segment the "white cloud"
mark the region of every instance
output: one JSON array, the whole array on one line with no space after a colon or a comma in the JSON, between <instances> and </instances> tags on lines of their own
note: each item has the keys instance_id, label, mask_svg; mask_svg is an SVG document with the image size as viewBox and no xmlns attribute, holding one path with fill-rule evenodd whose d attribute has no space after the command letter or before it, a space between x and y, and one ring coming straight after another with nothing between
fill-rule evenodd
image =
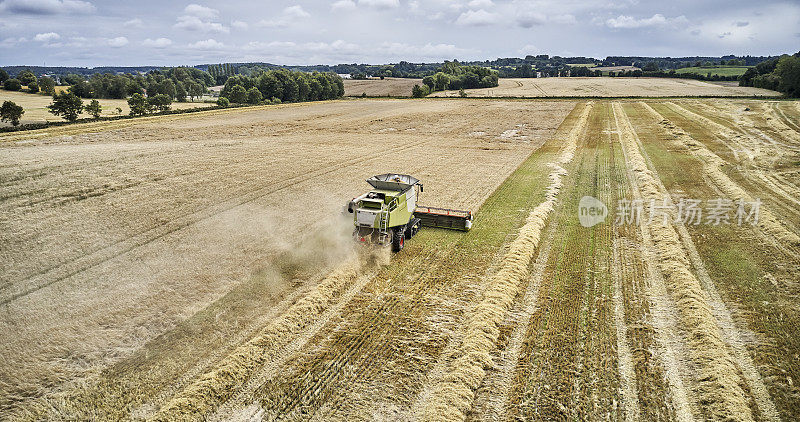
<instances>
[{"instance_id":1,"label":"white cloud","mask_svg":"<svg viewBox=\"0 0 800 422\"><path fill-rule=\"evenodd\" d=\"M395 59L428 60L440 60L451 59L471 53L475 50L462 49L452 44L433 44L429 43L421 46L402 43L384 43L378 48L377 53L387 55L394 55Z\"/></svg>"},{"instance_id":2,"label":"white cloud","mask_svg":"<svg viewBox=\"0 0 800 422\"><path fill-rule=\"evenodd\" d=\"M358 0L358 5L363 6L370 7L378 9L390 9L399 7L399 0Z\"/></svg>"},{"instance_id":3,"label":"white cloud","mask_svg":"<svg viewBox=\"0 0 800 422\"><path fill-rule=\"evenodd\" d=\"M52 14L83 14L95 12L96 8L92 3L86 1L74 0L5 0L0 5L0 10L6 11L11 13L41 15Z\"/></svg>"},{"instance_id":4,"label":"white cloud","mask_svg":"<svg viewBox=\"0 0 800 422\"><path fill-rule=\"evenodd\" d=\"M113 38L107 40L107 44L111 47L116 48L120 48L126 46L129 42L129 41L126 37L122 36L121 37L117 37Z\"/></svg>"},{"instance_id":5,"label":"white cloud","mask_svg":"<svg viewBox=\"0 0 800 422\"><path fill-rule=\"evenodd\" d=\"M152 39L148 38L143 41L142 45L146 47L159 48L165 48L171 45L173 43L170 39L161 37L163 38Z\"/></svg>"},{"instance_id":6,"label":"white cloud","mask_svg":"<svg viewBox=\"0 0 800 422\"><path fill-rule=\"evenodd\" d=\"M540 54L541 50L535 46L531 44L526 44L526 45L519 49L517 52L522 55L533 55Z\"/></svg>"},{"instance_id":7,"label":"white cloud","mask_svg":"<svg viewBox=\"0 0 800 422\"><path fill-rule=\"evenodd\" d=\"M494 4L492 0L471 0L467 5L469 8L474 9L483 9L490 8L494 6Z\"/></svg>"},{"instance_id":8,"label":"white cloud","mask_svg":"<svg viewBox=\"0 0 800 422\"><path fill-rule=\"evenodd\" d=\"M124 22L123 26L125 27L132 28L142 28L144 25L142 20L138 18L135 18Z\"/></svg>"},{"instance_id":9,"label":"white cloud","mask_svg":"<svg viewBox=\"0 0 800 422\"><path fill-rule=\"evenodd\" d=\"M184 12L185 14L198 17L204 19L213 19L219 16L219 10L196 4L190 4L184 8Z\"/></svg>"},{"instance_id":10,"label":"white cloud","mask_svg":"<svg viewBox=\"0 0 800 422\"><path fill-rule=\"evenodd\" d=\"M331 4L331 9L335 11L348 11L356 9L356 5L354 1L350 0L340 0Z\"/></svg>"},{"instance_id":11,"label":"white cloud","mask_svg":"<svg viewBox=\"0 0 800 422\"><path fill-rule=\"evenodd\" d=\"M622 28L626 29L650 27L687 24L688 20L683 15L673 18L667 18L661 14L654 14L653 17L637 19L631 16L621 15L619 17L607 19L605 23L608 27L616 29Z\"/></svg>"},{"instance_id":12,"label":"white cloud","mask_svg":"<svg viewBox=\"0 0 800 422\"><path fill-rule=\"evenodd\" d=\"M27 39L23 37L17 38L13 37L9 37L0 41L0 46L3 47L13 47L19 44L20 43L25 42L28 40Z\"/></svg>"},{"instance_id":13,"label":"white cloud","mask_svg":"<svg viewBox=\"0 0 800 422\"><path fill-rule=\"evenodd\" d=\"M241 30L245 30L249 28L249 24L247 22L236 20L235 20L231 22L231 27Z\"/></svg>"},{"instance_id":14,"label":"white cloud","mask_svg":"<svg viewBox=\"0 0 800 422\"><path fill-rule=\"evenodd\" d=\"M229 28L220 23L203 20L195 16L184 15L177 18L177 22L174 26L175 28L193 31L209 32L216 33L228 33L230 32Z\"/></svg>"},{"instance_id":15,"label":"white cloud","mask_svg":"<svg viewBox=\"0 0 800 422\"><path fill-rule=\"evenodd\" d=\"M496 14L481 9L476 11L472 10L469 10L461 14L456 21L456 25L469 26L485 26L494 24L498 22L499 16Z\"/></svg>"},{"instance_id":16,"label":"white cloud","mask_svg":"<svg viewBox=\"0 0 800 422\"><path fill-rule=\"evenodd\" d=\"M287 7L283 11L283 15L288 18L293 18L297 19L310 17L310 14L303 9L301 5L296 5Z\"/></svg>"},{"instance_id":17,"label":"white cloud","mask_svg":"<svg viewBox=\"0 0 800 422\"><path fill-rule=\"evenodd\" d=\"M224 44L213 39L209 39L205 40L199 41L189 44L188 47L193 49L204 50L219 50L224 48L225 46Z\"/></svg>"},{"instance_id":18,"label":"white cloud","mask_svg":"<svg viewBox=\"0 0 800 422\"><path fill-rule=\"evenodd\" d=\"M269 20L263 20L258 23L258 26L270 28L280 28L287 27L291 24L300 20L310 17L311 15L307 12L299 5L295 5L284 8L280 16L275 19Z\"/></svg>"},{"instance_id":19,"label":"white cloud","mask_svg":"<svg viewBox=\"0 0 800 422\"><path fill-rule=\"evenodd\" d=\"M516 21L519 26L525 28L531 28L531 27L545 24L547 21L547 17L543 14L535 12L524 12L517 15Z\"/></svg>"},{"instance_id":20,"label":"white cloud","mask_svg":"<svg viewBox=\"0 0 800 422\"><path fill-rule=\"evenodd\" d=\"M47 33L41 33L37 34L34 36L34 40L37 41L47 43L58 40L62 37L60 35L54 32L49 32Z\"/></svg>"}]
</instances>

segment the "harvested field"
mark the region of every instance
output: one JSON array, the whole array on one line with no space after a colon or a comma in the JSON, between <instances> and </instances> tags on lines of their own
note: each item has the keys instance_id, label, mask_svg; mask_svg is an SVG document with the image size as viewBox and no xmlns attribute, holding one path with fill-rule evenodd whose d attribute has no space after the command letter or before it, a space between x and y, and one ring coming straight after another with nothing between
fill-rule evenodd
<instances>
[{"instance_id":1,"label":"harvested field","mask_svg":"<svg viewBox=\"0 0 800 422\"><path fill-rule=\"evenodd\" d=\"M26 111L21 120L21 124L32 123L38 123L46 121L64 121L61 117L51 114L46 107L52 103L52 97L44 95L0 90L0 104L4 101L12 101L21 106ZM99 99L102 109L102 116L114 116L118 115L116 108L118 107L122 109L121 115L125 115L129 114L130 108L128 107L127 100L117 99ZM197 102L188 102L182 103L178 102L174 102L171 107L175 109L199 108L211 106L212 104ZM85 118L92 117L88 114L84 113L79 116ZM0 125L6 126L11 124L4 122L0 122ZM88 104L89 100L84 99L84 104Z\"/></svg>"},{"instance_id":2,"label":"harvested field","mask_svg":"<svg viewBox=\"0 0 800 422\"><path fill-rule=\"evenodd\" d=\"M422 85L422 79L396 78L386 78L382 80L380 79L354 80L350 79L344 79L345 96L355 97L363 95L372 96L411 97L413 85Z\"/></svg>"},{"instance_id":3,"label":"harvested field","mask_svg":"<svg viewBox=\"0 0 800 422\"><path fill-rule=\"evenodd\" d=\"M558 78L508 78L500 79L498 87L466 90L468 96L477 97L597 97L672 97L695 96L745 97L757 96L774 97L782 95L777 92L759 88L723 86L701 81L685 79L655 78L589 77L560 77ZM437 97L454 97L459 95L458 91L440 91L431 95Z\"/></svg>"},{"instance_id":4,"label":"harvested field","mask_svg":"<svg viewBox=\"0 0 800 422\"><path fill-rule=\"evenodd\" d=\"M7 420L517 420L765 420L790 420L800 412L800 339L797 335L800 268L798 194L800 110L795 102L741 99L605 100L564 101L351 99L339 101L209 111L0 135L0 348L0 419ZM339 217L343 202L364 191L366 176L389 171L408 172L425 182L422 204L475 210L474 227L467 233L424 228L400 253L354 247L350 221ZM706 207L697 225L676 206L692 199L761 202L759 222L736 224L736 207L729 209L733 224L712 224ZM578 216L587 196L607 207L593 226ZM620 213L622 200L645 204L641 220Z\"/></svg>"}]
</instances>

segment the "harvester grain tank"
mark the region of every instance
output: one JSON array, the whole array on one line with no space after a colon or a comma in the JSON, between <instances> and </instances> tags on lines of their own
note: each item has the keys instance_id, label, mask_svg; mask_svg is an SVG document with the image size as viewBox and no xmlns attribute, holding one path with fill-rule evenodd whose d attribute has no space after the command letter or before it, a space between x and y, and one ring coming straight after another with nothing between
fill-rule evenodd
<instances>
[{"instance_id":1,"label":"harvester grain tank","mask_svg":"<svg viewBox=\"0 0 800 422\"><path fill-rule=\"evenodd\" d=\"M472 213L468 211L423 206L416 204L424 188L419 180L409 175L390 173L370 177L366 181L372 186L372 190L350 201L346 210L354 216L354 236L358 241L385 245L390 243L394 253L402 250L406 240L411 238L423 227L431 227L467 231L472 227Z\"/></svg>"}]
</instances>

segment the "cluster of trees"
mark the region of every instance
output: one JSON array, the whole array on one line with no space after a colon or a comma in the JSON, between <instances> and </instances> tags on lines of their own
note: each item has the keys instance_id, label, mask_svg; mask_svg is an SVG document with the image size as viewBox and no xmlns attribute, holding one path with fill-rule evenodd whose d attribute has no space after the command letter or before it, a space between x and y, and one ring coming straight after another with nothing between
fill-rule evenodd
<instances>
[{"instance_id":1,"label":"cluster of trees","mask_svg":"<svg viewBox=\"0 0 800 422\"><path fill-rule=\"evenodd\" d=\"M66 84L71 85L71 91L81 98L102 98L123 99L134 94L145 94L149 96L166 95L172 100L183 102L188 97L192 100L203 95L207 90L207 86L212 86L215 82L214 78L208 73L195 68L185 67L176 67L160 70L153 70L144 75L100 73L93 74L88 80L81 75L73 74L68 75L62 79Z\"/></svg>"},{"instance_id":2,"label":"cluster of trees","mask_svg":"<svg viewBox=\"0 0 800 422\"><path fill-rule=\"evenodd\" d=\"M22 86L26 86L29 93L38 93L40 92L46 95L51 95L55 93L55 82L52 78L44 76L38 79L31 70L24 70L19 72L15 78L11 78L7 72L3 69L0 69L0 82L5 90L14 91L18 91L22 90Z\"/></svg>"},{"instance_id":3,"label":"cluster of trees","mask_svg":"<svg viewBox=\"0 0 800 422\"><path fill-rule=\"evenodd\" d=\"M258 104L265 100L273 102L290 102L313 101L340 98L344 93L344 85L341 77L332 73L309 73L280 69L264 71L252 76L239 75L228 77L220 95L232 103L243 103Z\"/></svg>"},{"instance_id":4,"label":"cluster of trees","mask_svg":"<svg viewBox=\"0 0 800 422\"><path fill-rule=\"evenodd\" d=\"M499 73L491 69L479 66L465 66L456 61L450 62L446 61L438 70L434 75L427 76L423 78L423 83L427 88L421 87L415 92L422 96L426 95L425 90L427 89L427 93L445 90L456 90L494 87L498 86ZM414 90L411 95L415 95Z\"/></svg>"},{"instance_id":5,"label":"cluster of trees","mask_svg":"<svg viewBox=\"0 0 800 422\"><path fill-rule=\"evenodd\" d=\"M739 79L739 86L749 86L774 90L781 92L790 97L800 97L800 51L791 56L786 55L760 63L754 67L747 70Z\"/></svg>"},{"instance_id":6,"label":"cluster of trees","mask_svg":"<svg viewBox=\"0 0 800 422\"><path fill-rule=\"evenodd\" d=\"M158 94L145 98L141 93L135 93L127 100L130 110L130 115L135 116L142 116L149 113L156 112L170 111L172 100L167 94Z\"/></svg>"},{"instance_id":7,"label":"cluster of trees","mask_svg":"<svg viewBox=\"0 0 800 422\"><path fill-rule=\"evenodd\" d=\"M14 126L18 126L20 122L20 118L24 113L23 107L22 107L11 101L4 101L0 109L0 121L6 122L10 122Z\"/></svg>"},{"instance_id":8,"label":"cluster of trees","mask_svg":"<svg viewBox=\"0 0 800 422\"><path fill-rule=\"evenodd\" d=\"M609 56L602 61L602 66L633 66L643 68L652 62L658 69L666 71L673 69L689 67L736 66L753 66L766 60L774 58L769 56L740 56L728 55L717 57L704 57L700 56L688 57L659 57L655 58L651 57L629 56Z\"/></svg>"}]
</instances>

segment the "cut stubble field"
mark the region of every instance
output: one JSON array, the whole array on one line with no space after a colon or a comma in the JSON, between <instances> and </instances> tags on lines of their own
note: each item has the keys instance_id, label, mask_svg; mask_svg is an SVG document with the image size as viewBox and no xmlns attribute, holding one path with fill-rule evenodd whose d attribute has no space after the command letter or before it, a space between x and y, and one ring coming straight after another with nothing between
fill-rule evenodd
<instances>
[{"instance_id":1,"label":"cut stubble field","mask_svg":"<svg viewBox=\"0 0 800 422\"><path fill-rule=\"evenodd\" d=\"M800 109L795 102L743 100L535 101L431 100L353 100L204 112L195 114L0 136L2 283L0 416L4 419L303 420L787 420L800 411L797 325L800 270L796 175L800 168ZM355 248L349 238L350 221L338 217L343 202L364 190L364 177L388 171L407 172L426 183L422 203L476 210L474 227L469 233L424 230L398 254ZM621 199L677 201L684 198L763 200L762 218L757 226L693 226L672 216L666 223L614 225L615 205ZM578 223L578 201L590 194L610 207L606 222L587 228Z\"/></svg>"},{"instance_id":2,"label":"cut stubble field","mask_svg":"<svg viewBox=\"0 0 800 422\"><path fill-rule=\"evenodd\" d=\"M684 97L688 96L709 97L780 97L780 93L760 88L723 86L697 80L685 79L657 78L596 77L560 77L556 78L501 78L498 87L466 90L467 95L473 97L533 98L552 97ZM459 91L442 91L430 94L435 97L459 97Z\"/></svg>"}]
</instances>

